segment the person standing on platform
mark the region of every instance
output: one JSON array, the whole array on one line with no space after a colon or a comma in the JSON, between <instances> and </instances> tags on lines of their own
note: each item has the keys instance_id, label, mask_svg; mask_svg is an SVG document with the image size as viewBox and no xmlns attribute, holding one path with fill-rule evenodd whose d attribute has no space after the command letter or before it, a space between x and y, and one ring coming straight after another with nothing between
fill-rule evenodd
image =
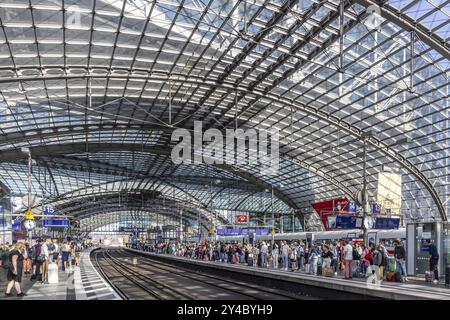
<instances>
[{"instance_id":1,"label":"person standing on platform","mask_svg":"<svg viewBox=\"0 0 450 320\"><path fill-rule=\"evenodd\" d=\"M272 258L273 268L277 269L278 267L279 249L277 243L274 243L272 247Z\"/></svg>"},{"instance_id":2,"label":"person standing on platform","mask_svg":"<svg viewBox=\"0 0 450 320\"><path fill-rule=\"evenodd\" d=\"M2 282L6 281L7 277L7 273L10 265L9 258L9 247L6 245L0 244L0 282Z\"/></svg>"},{"instance_id":3,"label":"person standing on platform","mask_svg":"<svg viewBox=\"0 0 450 320\"><path fill-rule=\"evenodd\" d=\"M6 289L5 296L10 297L12 288L14 287L17 293L18 297L26 296L26 294L22 292L21 287L21 283L23 272L23 265L24 257L22 253L26 247L21 243L15 245L9 253L9 266L7 276L8 284Z\"/></svg>"},{"instance_id":4,"label":"person standing on platform","mask_svg":"<svg viewBox=\"0 0 450 320\"><path fill-rule=\"evenodd\" d=\"M346 241L346 243L343 250L344 255L345 267L345 279L352 279L352 272L353 252L353 248L349 241Z\"/></svg>"},{"instance_id":5,"label":"person standing on platform","mask_svg":"<svg viewBox=\"0 0 450 320\"><path fill-rule=\"evenodd\" d=\"M381 252L380 251L380 246L378 245L373 245L372 250L372 260L373 274L375 274L377 275L379 280L383 279L383 275L381 266L382 266L383 261L383 257Z\"/></svg>"},{"instance_id":6,"label":"person standing on platform","mask_svg":"<svg viewBox=\"0 0 450 320\"><path fill-rule=\"evenodd\" d=\"M304 245L301 241L300 243L296 249L297 251L297 271L299 271L303 270L304 262Z\"/></svg>"},{"instance_id":7,"label":"person standing on platform","mask_svg":"<svg viewBox=\"0 0 450 320\"><path fill-rule=\"evenodd\" d=\"M62 245L61 248L62 269L62 271L66 271L64 270L69 269L70 264L69 264L70 246L67 241L68 240L64 240Z\"/></svg>"},{"instance_id":8,"label":"person standing on platform","mask_svg":"<svg viewBox=\"0 0 450 320\"><path fill-rule=\"evenodd\" d=\"M435 273L434 274L434 278L433 283L437 284L439 281L438 266L439 258L439 254L436 246L433 242L432 244L430 239L427 239L427 243L429 247L430 261L429 259L430 271Z\"/></svg>"},{"instance_id":9,"label":"person standing on platform","mask_svg":"<svg viewBox=\"0 0 450 320\"><path fill-rule=\"evenodd\" d=\"M408 282L406 281L408 281L406 269L406 262L405 260L406 256L406 252L404 247L400 240L397 239L394 243L395 243L395 245L394 256L396 260L398 265L400 266L400 273L402 277L403 275L402 281Z\"/></svg>"},{"instance_id":10,"label":"person standing on platform","mask_svg":"<svg viewBox=\"0 0 450 320\"><path fill-rule=\"evenodd\" d=\"M267 267L267 261L268 247L264 241L263 241L261 245L260 251L261 257L261 267L263 267L263 268Z\"/></svg>"},{"instance_id":11,"label":"person standing on platform","mask_svg":"<svg viewBox=\"0 0 450 320\"><path fill-rule=\"evenodd\" d=\"M290 248L288 244L284 241L282 241L281 252L283 264L283 268L286 272L288 270L289 266L289 258Z\"/></svg>"},{"instance_id":12,"label":"person standing on platform","mask_svg":"<svg viewBox=\"0 0 450 320\"><path fill-rule=\"evenodd\" d=\"M42 256L43 254L44 259L42 263L42 278L41 283L44 284L49 284L48 281L48 268L50 259L50 255L49 248L52 243L51 244L51 239L47 238L42 246L41 251Z\"/></svg>"},{"instance_id":13,"label":"person standing on platform","mask_svg":"<svg viewBox=\"0 0 450 320\"><path fill-rule=\"evenodd\" d=\"M380 243L378 249L382 256L382 262L380 266L380 279L383 280L385 276L386 270L386 268L388 264L388 252L385 246L385 245L384 241L380 241Z\"/></svg>"}]
</instances>

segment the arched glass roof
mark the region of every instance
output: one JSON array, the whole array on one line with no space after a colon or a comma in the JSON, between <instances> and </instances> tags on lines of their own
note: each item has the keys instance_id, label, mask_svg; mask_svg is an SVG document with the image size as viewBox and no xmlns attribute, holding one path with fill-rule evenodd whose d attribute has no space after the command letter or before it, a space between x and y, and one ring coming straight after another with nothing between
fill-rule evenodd
<instances>
[{"instance_id":1,"label":"arched glass roof","mask_svg":"<svg viewBox=\"0 0 450 320\"><path fill-rule=\"evenodd\" d=\"M312 212L311 203L343 196L351 197L361 189L363 172L362 140L368 143L368 190L375 195L379 171L395 167L403 176L402 213L407 217L446 219L450 208L449 129L450 6L445 0L381 1L366 0L328 1L264 0L156 0L152 1L134 0L5 0L0 3L0 181L15 194L25 193L27 168L20 147L29 147L36 162L33 171L32 193L44 195L48 201L55 201L72 192L110 183L126 186L131 182L140 188L172 188L196 198L203 206L220 210L260 211L271 200L267 189L274 188L276 211L309 216L312 229L318 226L317 216ZM174 165L170 160L171 133L174 128L192 129L194 120L203 121L204 128L276 128L280 130L280 175L266 176L255 166L241 170L235 167Z\"/></svg>"}]
</instances>

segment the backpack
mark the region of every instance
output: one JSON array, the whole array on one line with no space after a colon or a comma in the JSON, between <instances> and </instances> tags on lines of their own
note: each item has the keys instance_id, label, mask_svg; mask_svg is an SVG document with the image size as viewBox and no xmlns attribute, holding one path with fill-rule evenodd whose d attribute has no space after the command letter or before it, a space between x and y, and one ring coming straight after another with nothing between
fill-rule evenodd
<instances>
[{"instance_id":1,"label":"backpack","mask_svg":"<svg viewBox=\"0 0 450 320\"><path fill-rule=\"evenodd\" d=\"M353 261L354 260L360 260L360 255L356 249L353 249L352 254Z\"/></svg>"},{"instance_id":2,"label":"backpack","mask_svg":"<svg viewBox=\"0 0 450 320\"><path fill-rule=\"evenodd\" d=\"M34 258L38 258L36 257L40 256L41 252L41 245L35 245L32 250L32 257Z\"/></svg>"},{"instance_id":3,"label":"backpack","mask_svg":"<svg viewBox=\"0 0 450 320\"><path fill-rule=\"evenodd\" d=\"M365 256L364 259L370 262L374 261L373 260L373 256L372 252L369 251Z\"/></svg>"},{"instance_id":4,"label":"backpack","mask_svg":"<svg viewBox=\"0 0 450 320\"><path fill-rule=\"evenodd\" d=\"M54 244L53 243L49 245L48 248L49 251L54 251L56 249Z\"/></svg>"},{"instance_id":5,"label":"backpack","mask_svg":"<svg viewBox=\"0 0 450 320\"><path fill-rule=\"evenodd\" d=\"M2 264L2 267L5 269L9 269L9 268L11 265L11 263L9 259L9 255L8 251L5 250L0 252L0 256Z\"/></svg>"}]
</instances>

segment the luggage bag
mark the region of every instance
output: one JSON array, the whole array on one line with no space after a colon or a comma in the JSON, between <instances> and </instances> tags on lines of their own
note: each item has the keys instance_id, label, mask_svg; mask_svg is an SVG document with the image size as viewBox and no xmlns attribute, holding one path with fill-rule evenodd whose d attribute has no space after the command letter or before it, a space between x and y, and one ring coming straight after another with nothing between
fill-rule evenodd
<instances>
[{"instance_id":1,"label":"luggage bag","mask_svg":"<svg viewBox=\"0 0 450 320\"><path fill-rule=\"evenodd\" d=\"M324 267L323 270L323 275L326 277L334 277L334 267L328 266L329 267Z\"/></svg>"},{"instance_id":2,"label":"luggage bag","mask_svg":"<svg viewBox=\"0 0 450 320\"><path fill-rule=\"evenodd\" d=\"M434 279L434 272L430 271L426 271L425 274L425 281L428 283L432 283Z\"/></svg>"}]
</instances>

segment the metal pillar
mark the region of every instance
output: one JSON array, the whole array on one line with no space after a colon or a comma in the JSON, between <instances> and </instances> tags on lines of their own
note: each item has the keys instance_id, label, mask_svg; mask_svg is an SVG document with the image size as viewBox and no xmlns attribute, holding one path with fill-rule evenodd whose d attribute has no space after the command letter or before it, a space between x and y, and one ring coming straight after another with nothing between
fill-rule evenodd
<instances>
[{"instance_id":1,"label":"metal pillar","mask_svg":"<svg viewBox=\"0 0 450 320\"><path fill-rule=\"evenodd\" d=\"M367 143L366 139L364 139L363 148L363 188L362 193L363 215L363 237L364 243L367 247L368 243L367 241L368 239L368 231L366 223L366 219L368 215L368 206L367 185Z\"/></svg>"},{"instance_id":2,"label":"metal pillar","mask_svg":"<svg viewBox=\"0 0 450 320\"><path fill-rule=\"evenodd\" d=\"M274 190L272 185L271 198L271 202L272 220L272 233L271 231L272 237L272 246L274 243L274 235L275 227L274 210Z\"/></svg>"}]
</instances>

